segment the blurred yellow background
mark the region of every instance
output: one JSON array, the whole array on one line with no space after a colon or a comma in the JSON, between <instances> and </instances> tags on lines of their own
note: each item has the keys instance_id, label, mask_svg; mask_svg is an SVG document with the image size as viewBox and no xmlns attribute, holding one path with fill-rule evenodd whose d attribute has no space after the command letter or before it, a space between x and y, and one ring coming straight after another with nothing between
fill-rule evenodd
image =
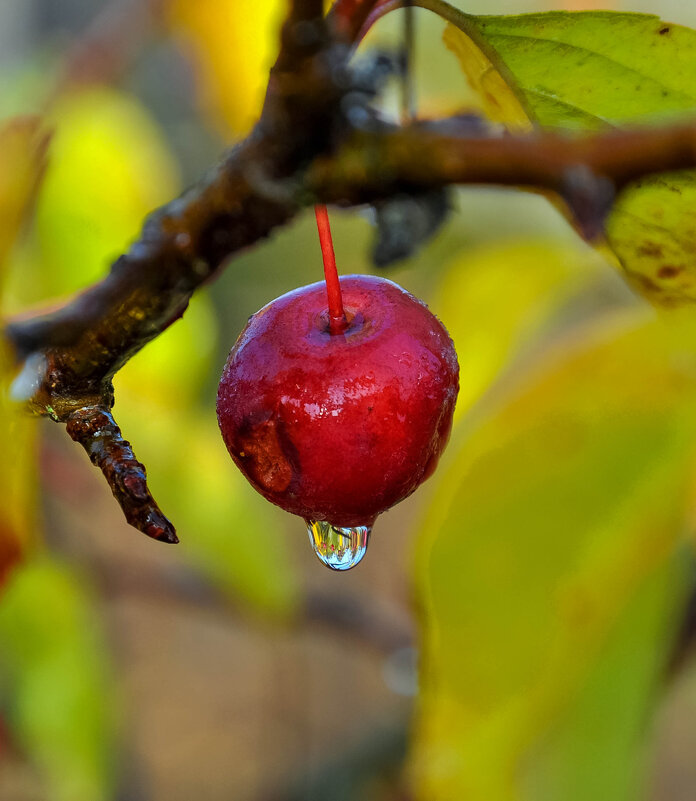
<instances>
[{"instance_id":1,"label":"blurred yellow background","mask_svg":"<svg viewBox=\"0 0 696 801\"><path fill-rule=\"evenodd\" d=\"M26 420L4 394L0 398L0 480L7 493L0 519L0 567L12 565L0 597L0 801L358 801L692 801L696 794L696 669L686 658L678 672L669 665L694 579L690 540L696 363L689 308L666 319L626 285L611 259L583 243L563 215L539 194L470 186L453 193L453 212L432 242L385 274L426 300L451 331L460 357L462 387L451 448L439 471L421 491L379 519L365 563L347 575L330 574L312 555L303 523L262 501L235 470L216 429L215 391L224 360L248 316L277 295L321 277L320 253L311 211L231 263L217 281L196 296L185 316L117 374L115 416L147 470L153 493L177 527L182 546L168 549L128 528L102 479L59 426ZM3 316L63 298L98 279L135 237L146 214L196 180L224 149L247 133L259 109L285 5L281 0L157 0L150 3L67 0L3 0L0 9L0 242ZM419 114L444 115L481 107L454 54L442 44L443 21L418 9L415 70ZM458 0L458 8L476 15L601 8L656 13L671 22L696 26L696 7L674 0L606 3ZM364 209L331 212L340 273L371 272L372 215ZM397 51L403 38L399 11L379 22L361 47ZM385 111L393 110L399 90L393 81L384 98ZM1 353L0 374L11 375L10 357ZM42 130L51 132L44 173Z\"/></svg>"}]
</instances>

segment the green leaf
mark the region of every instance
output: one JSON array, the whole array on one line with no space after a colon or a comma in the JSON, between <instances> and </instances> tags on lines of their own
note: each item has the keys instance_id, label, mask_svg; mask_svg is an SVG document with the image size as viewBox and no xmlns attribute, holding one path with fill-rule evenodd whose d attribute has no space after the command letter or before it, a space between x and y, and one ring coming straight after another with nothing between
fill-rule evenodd
<instances>
[{"instance_id":1,"label":"green leaf","mask_svg":"<svg viewBox=\"0 0 696 801\"><path fill-rule=\"evenodd\" d=\"M693 341L693 323L679 331L639 314L622 312L567 337L530 365L507 393L458 424L425 525L417 560L420 595L424 608L423 694L412 758L420 798L435 801L466 798L470 801L547 801L595 798L636 801L634 779L644 749L644 722L653 702L658 672L665 661L688 579L677 555L685 530L689 487L693 477L693 407L696 391L696 353L681 343ZM577 745L594 724L593 742ZM612 760L597 753L603 743Z\"/></svg>"},{"instance_id":2,"label":"green leaf","mask_svg":"<svg viewBox=\"0 0 696 801\"><path fill-rule=\"evenodd\" d=\"M546 129L583 132L638 124L663 123L696 111L696 31L661 21L657 16L612 12L554 12L505 17L478 17L450 11L445 41L457 56L472 87L480 94L482 110L514 131L524 130L525 117ZM691 222L691 210L696 200L696 180L692 171L644 178L622 193L606 225L607 240L633 285L655 302L665 304L690 303L696 301L696 230ZM423 1L442 13L439 2Z\"/></svg>"},{"instance_id":3,"label":"green leaf","mask_svg":"<svg viewBox=\"0 0 696 801\"><path fill-rule=\"evenodd\" d=\"M105 801L112 797L114 778L115 731L114 696L105 660L104 642L93 612L94 600L74 571L44 559L24 563L12 572L0 608L0 694L7 709L14 736L39 769L51 799L58 801Z\"/></svg>"},{"instance_id":4,"label":"green leaf","mask_svg":"<svg viewBox=\"0 0 696 801\"><path fill-rule=\"evenodd\" d=\"M541 741L537 755L524 776L525 795L532 799L563 799L567 801L585 801L592 798L626 799L636 801L646 793L641 789L647 786L646 766L641 750L649 721L649 713L657 704L666 655L672 646L675 623L681 619L690 579L688 554L679 552L658 567L641 586L617 624L601 654L563 716L553 723ZM605 725L610 716L612 725Z\"/></svg>"},{"instance_id":5,"label":"green leaf","mask_svg":"<svg viewBox=\"0 0 696 801\"><path fill-rule=\"evenodd\" d=\"M588 12L551 12L513 16L461 16L462 31L483 48L496 67L510 78L524 106L538 124L545 128L575 129L583 131L640 122L653 122L656 118L693 113L696 108L696 32L688 28L663 22L658 16L606 11Z\"/></svg>"}]
</instances>

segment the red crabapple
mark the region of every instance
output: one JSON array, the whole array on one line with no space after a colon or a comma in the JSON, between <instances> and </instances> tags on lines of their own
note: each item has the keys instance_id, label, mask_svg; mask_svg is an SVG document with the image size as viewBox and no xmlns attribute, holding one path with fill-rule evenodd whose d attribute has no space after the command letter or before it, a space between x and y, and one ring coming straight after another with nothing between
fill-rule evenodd
<instances>
[{"instance_id":1,"label":"red crabapple","mask_svg":"<svg viewBox=\"0 0 696 801\"><path fill-rule=\"evenodd\" d=\"M455 348L445 328L420 300L389 280L369 275L342 276L338 291L342 306L327 304L327 285L321 281L278 297L252 316L229 354L218 389L217 412L222 435L231 456L253 487L271 502L306 520L317 555L330 567L341 570L351 567L363 557L372 525L379 514L408 496L433 472L449 436L458 389L458 366Z\"/></svg>"}]
</instances>

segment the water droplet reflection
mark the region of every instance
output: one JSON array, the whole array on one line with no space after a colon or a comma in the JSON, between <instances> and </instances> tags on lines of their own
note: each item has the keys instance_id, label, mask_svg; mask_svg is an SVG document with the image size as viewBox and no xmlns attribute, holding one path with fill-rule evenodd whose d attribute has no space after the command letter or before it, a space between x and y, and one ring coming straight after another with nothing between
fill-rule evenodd
<instances>
[{"instance_id":1,"label":"water droplet reflection","mask_svg":"<svg viewBox=\"0 0 696 801\"><path fill-rule=\"evenodd\" d=\"M343 571L353 568L362 560L366 552L371 531L371 526L339 527L324 521L307 521L309 538L314 551L321 562L332 570Z\"/></svg>"}]
</instances>

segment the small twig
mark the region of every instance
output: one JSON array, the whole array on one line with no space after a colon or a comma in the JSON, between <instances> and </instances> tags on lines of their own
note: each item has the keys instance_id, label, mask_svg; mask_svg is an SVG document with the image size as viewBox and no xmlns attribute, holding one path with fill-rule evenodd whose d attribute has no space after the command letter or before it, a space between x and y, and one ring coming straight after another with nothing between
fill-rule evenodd
<instances>
[{"instance_id":1,"label":"small twig","mask_svg":"<svg viewBox=\"0 0 696 801\"><path fill-rule=\"evenodd\" d=\"M74 411L67 419L66 426L69 436L84 448L93 464L101 469L116 499L122 508L128 523L154 539L169 543L177 543L178 539L171 524L162 513L147 488L145 467L137 461L128 442L122 438L121 433L108 409L97 407L86 407Z\"/></svg>"}]
</instances>

